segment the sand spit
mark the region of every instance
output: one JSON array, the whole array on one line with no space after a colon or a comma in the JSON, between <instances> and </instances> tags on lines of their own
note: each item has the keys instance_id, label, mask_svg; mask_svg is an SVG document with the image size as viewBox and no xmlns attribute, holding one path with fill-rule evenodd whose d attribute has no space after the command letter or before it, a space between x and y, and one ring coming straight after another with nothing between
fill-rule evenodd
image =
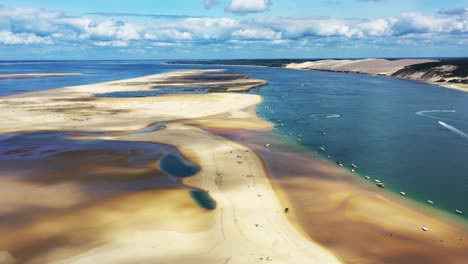
<instances>
[{"instance_id":1,"label":"sand spit","mask_svg":"<svg viewBox=\"0 0 468 264\"><path fill-rule=\"evenodd\" d=\"M385 191L377 187L373 181L368 181L336 165L287 145L268 132L253 132L212 129L211 131L233 139L241 144L246 145L257 152L265 162L269 172L284 192L290 204L290 212L308 235L314 240L325 246L346 263L373 264L373 263L400 264L425 263L429 264L450 263L465 263L468 258L468 231L466 223L461 223L440 212L410 201L405 197ZM266 142L271 143L270 149L264 147ZM422 229L423 225L429 229L425 233Z\"/></svg>"},{"instance_id":2,"label":"sand spit","mask_svg":"<svg viewBox=\"0 0 468 264\"><path fill-rule=\"evenodd\" d=\"M56 77L73 76L77 76L84 75L81 73L27 73L23 74L0 74L0 80L3 79L20 79L39 78L45 78Z\"/></svg>"},{"instance_id":3,"label":"sand spit","mask_svg":"<svg viewBox=\"0 0 468 264\"><path fill-rule=\"evenodd\" d=\"M226 127L265 129L270 127L269 123L259 120L249 107L262 102L260 96L250 94L224 93L169 95L138 98L96 98L95 94L125 91L139 91L153 89L160 85L173 85L174 89L185 84L202 83L220 84L210 76L216 71L184 71L150 76L120 81L12 95L0 98L0 106L2 110L0 134L30 131L92 131L97 132L136 131L158 122L166 122L166 128L138 134L122 134L108 133L100 139L162 143L177 146L183 155L201 167L201 171L193 177L183 180L186 185L204 189L217 203L217 210L207 211L195 206L185 190L148 191L128 194L83 206L67 214L47 216L0 238L0 251L9 251L14 258L26 263L258 263L266 262L279 263L340 263L338 259L323 248L302 235L288 219L264 170L262 162L254 152L244 146L196 127L200 123L222 124ZM242 90L258 86L263 81L235 78L231 76L229 80L222 80L225 84L242 83Z\"/></svg>"}]
</instances>

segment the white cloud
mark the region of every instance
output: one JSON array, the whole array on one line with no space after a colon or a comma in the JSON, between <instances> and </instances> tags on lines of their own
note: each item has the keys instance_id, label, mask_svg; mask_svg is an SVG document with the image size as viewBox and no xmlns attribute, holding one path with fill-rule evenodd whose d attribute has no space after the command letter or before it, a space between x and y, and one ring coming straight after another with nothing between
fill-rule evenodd
<instances>
[{"instance_id":1,"label":"white cloud","mask_svg":"<svg viewBox=\"0 0 468 264\"><path fill-rule=\"evenodd\" d=\"M209 9L219 4L219 1L217 0L204 0L204 5L205 9Z\"/></svg>"},{"instance_id":2,"label":"white cloud","mask_svg":"<svg viewBox=\"0 0 468 264\"><path fill-rule=\"evenodd\" d=\"M7 31L0 31L0 43L3 44L11 45L24 44L53 44L53 42L50 38L46 37L46 38L41 37L34 34L24 33L15 34L11 32Z\"/></svg>"},{"instance_id":3,"label":"white cloud","mask_svg":"<svg viewBox=\"0 0 468 264\"><path fill-rule=\"evenodd\" d=\"M268 10L272 4L271 0L231 0L229 7L225 10L228 12L240 14L253 13L264 12Z\"/></svg>"},{"instance_id":4,"label":"white cloud","mask_svg":"<svg viewBox=\"0 0 468 264\"><path fill-rule=\"evenodd\" d=\"M241 29L232 33L232 36L242 39L247 40L276 40L281 39L282 32L276 32L270 29Z\"/></svg>"},{"instance_id":5,"label":"white cloud","mask_svg":"<svg viewBox=\"0 0 468 264\"><path fill-rule=\"evenodd\" d=\"M412 40L416 43L443 42L458 45L468 39L468 22L465 17L455 16L426 15L414 13L391 17L370 20L358 19L343 19L323 17L264 17L248 19L193 17L179 17L149 22L131 18L124 22L114 18L81 16L71 17L60 12L31 8L9 8L0 6L0 45L43 45L119 47L153 47L188 46L197 44L210 45L229 45L233 43L256 42L269 43L277 45L292 45L301 46L310 45L319 46L324 45L329 46L347 44L351 45L355 42L368 43L372 45L406 45ZM267 10L269 1L247 1L233 0L230 5L246 12Z\"/></svg>"}]
</instances>

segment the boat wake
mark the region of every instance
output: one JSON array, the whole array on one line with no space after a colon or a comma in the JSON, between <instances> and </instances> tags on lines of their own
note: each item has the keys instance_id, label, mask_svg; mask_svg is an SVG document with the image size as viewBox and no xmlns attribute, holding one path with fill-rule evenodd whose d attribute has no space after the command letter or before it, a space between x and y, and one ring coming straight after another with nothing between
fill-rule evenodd
<instances>
[{"instance_id":1,"label":"boat wake","mask_svg":"<svg viewBox=\"0 0 468 264\"><path fill-rule=\"evenodd\" d=\"M438 123L442 126L455 133L463 137L468 138L468 134L452 126L445 123L446 122L439 121Z\"/></svg>"},{"instance_id":2,"label":"boat wake","mask_svg":"<svg viewBox=\"0 0 468 264\"><path fill-rule=\"evenodd\" d=\"M338 114L312 114L308 116L313 117L323 117L328 119L329 118L338 118L342 116Z\"/></svg>"},{"instance_id":3,"label":"boat wake","mask_svg":"<svg viewBox=\"0 0 468 264\"><path fill-rule=\"evenodd\" d=\"M461 120L449 118L442 117L430 114L431 113L454 113L457 111L455 110L426 110L424 111L420 111L416 112L416 115L422 116L424 117L436 119L441 120L457 122L468 124L468 122Z\"/></svg>"}]
</instances>

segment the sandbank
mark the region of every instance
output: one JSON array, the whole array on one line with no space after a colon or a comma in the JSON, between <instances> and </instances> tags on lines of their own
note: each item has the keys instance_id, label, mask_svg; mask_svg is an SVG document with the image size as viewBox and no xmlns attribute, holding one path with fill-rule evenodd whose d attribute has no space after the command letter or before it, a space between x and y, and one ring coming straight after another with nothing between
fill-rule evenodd
<instances>
[{"instance_id":1,"label":"sandbank","mask_svg":"<svg viewBox=\"0 0 468 264\"><path fill-rule=\"evenodd\" d=\"M217 208L210 212L197 207L190 199L186 190L151 191L119 196L87 205L66 214L48 216L0 238L0 251L9 252L14 259L19 255L29 263L127 263L146 262L169 263L252 263L266 262L287 263L341 263L338 259L324 248L303 235L290 221L274 191L259 157L252 151L244 146L196 127L201 123L222 124L226 127L265 129L272 127L268 122L254 122L259 120L251 111L252 106L261 102L260 96L250 94L222 93L173 95L138 98L96 98L95 94L125 91L138 91L152 89L159 85L177 85L176 79L195 79L209 71L185 71L105 83L26 93L1 97L0 106L4 111L0 119L3 124L0 133L17 133L31 131L78 131L107 132L99 139L162 143L176 146L184 156L202 168L198 174L183 181L185 185L205 190L217 202ZM166 122L166 128L142 133L112 133L108 132L136 131L156 122ZM243 80L242 90L258 86L261 81ZM230 80L225 82L237 83L241 80ZM69 203L81 198L77 195ZM209 118L219 118L213 122Z\"/></svg>"}]
</instances>

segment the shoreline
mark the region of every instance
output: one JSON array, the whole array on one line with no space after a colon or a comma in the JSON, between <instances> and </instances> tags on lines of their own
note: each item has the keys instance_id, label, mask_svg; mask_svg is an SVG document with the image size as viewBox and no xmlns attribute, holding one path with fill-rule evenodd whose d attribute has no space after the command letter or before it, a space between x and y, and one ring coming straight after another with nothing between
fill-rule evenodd
<instances>
[{"instance_id":1,"label":"shoreline","mask_svg":"<svg viewBox=\"0 0 468 264\"><path fill-rule=\"evenodd\" d=\"M363 72L351 71L339 71L320 69L298 69L292 68L278 67L281 68L289 69L293 70L310 71L329 72L347 74L354 74L363 75L374 76L392 78L402 80L428 84L441 87L442 88L446 88L459 91L466 93L468 93L468 85L463 84L449 83L443 83L427 81L407 78L404 78L395 76L380 74L376 74Z\"/></svg>"},{"instance_id":2,"label":"shoreline","mask_svg":"<svg viewBox=\"0 0 468 264\"><path fill-rule=\"evenodd\" d=\"M323 244L342 259L363 263L413 263L417 259L424 259L426 263L439 263L446 260L446 255L450 255L454 264L468 257L466 240L468 233L467 225L452 218L445 218L444 212L434 208L423 208L415 201L400 197L396 194L381 190L343 169L339 168L311 153L291 148L278 137L272 136L268 133L236 130L236 131L221 130L221 134L253 149L262 157L273 180L281 186L281 191L286 193L288 202L292 203L293 212L297 212L298 223L313 240ZM383 260L384 256L395 254L394 260ZM295 169L281 171L281 167L291 166ZM427 233L420 230L423 225L429 226ZM270 149L263 148L265 142L271 143ZM379 250L379 255L373 255L372 250ZM409 259L396 257L400 255L408 256ZM335 229L340 230L330 234L330 230ZM375 241L376 245L368 242Z\"/></svg>"}]
</instances>

